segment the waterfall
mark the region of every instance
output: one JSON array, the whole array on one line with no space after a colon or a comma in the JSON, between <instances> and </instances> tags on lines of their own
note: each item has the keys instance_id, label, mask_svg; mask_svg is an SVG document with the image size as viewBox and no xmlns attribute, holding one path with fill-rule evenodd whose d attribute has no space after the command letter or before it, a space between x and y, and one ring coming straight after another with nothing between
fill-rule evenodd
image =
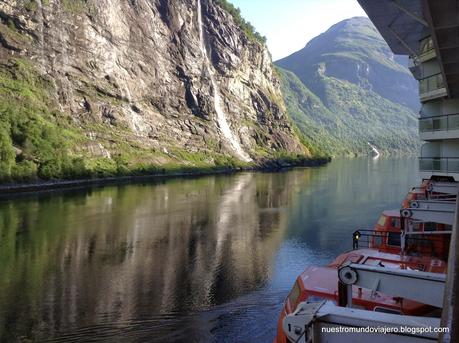
<instances>
[{"instance_id":1,"label":"waterfall","mask_svg":"<svg viewBox=\"0 0 459 343\"><path fill-rule=\"evenodd\" d=\"M376 159L380 157L380 153L375 146L368 142L367 143L371 148L373 152L374 155L373 156L374 159Z\"/></svg>"},{"instance_id":2,"label":"waterfall","mask_svg":"<svg viewBox=\"0 0 459 343\"><path fill-rule=\"evenodd\" d=\"M205 60L205 65L209 74L214 94L214 108L217 115L217 122L220 132L230 145L232 149L240 159L246 162L253 161L250 157L242 148L238 140L232 132L230 128L224 111L221 105L222 101L219 88L215 79L214 72L208 56L204 38L202 15L201 0L198 0L197 4L199 32L200 38L200 48Z\"/></svg>"}]
</instances>

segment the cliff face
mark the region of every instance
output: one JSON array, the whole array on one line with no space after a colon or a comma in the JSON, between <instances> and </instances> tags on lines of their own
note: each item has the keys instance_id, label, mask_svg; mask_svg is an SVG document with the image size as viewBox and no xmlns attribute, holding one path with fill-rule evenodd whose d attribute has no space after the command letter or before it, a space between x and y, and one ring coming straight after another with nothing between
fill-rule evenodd
<instances>
[{"instance_id":1,"label":"cliff face","mask_svg":"<svg viewBox=\"0 0 459 343\"><path fill-rule=\"evenodd\" d=\"M83 158L84 169L101 167L106 170L152 165L181 164L193 166L222 164L234 160L249 162L271 157L285 151L309 155L294 134L286 116L278 81L274 74L269 53L263 45L248 38L236 24L232 16L211 0L148 0L0 0L0 53L3 78L20 79L27 83L33 78L40 91L47 90L40 97L41 101L58 113L44 118L57 129L65 123L65 129L76 133L65 137L78 137L67 148L70 159ZM35 164L40 175L41 162L23 142L11 134L10 141L16 159L5 167L13 171L23 160ZM4 128L3 141L8 142L8 130ZM15 97L11 92L2 92L2 96ZM11 157L12 153L5 150L4 155Z\"/></svg>"}]
</instances>

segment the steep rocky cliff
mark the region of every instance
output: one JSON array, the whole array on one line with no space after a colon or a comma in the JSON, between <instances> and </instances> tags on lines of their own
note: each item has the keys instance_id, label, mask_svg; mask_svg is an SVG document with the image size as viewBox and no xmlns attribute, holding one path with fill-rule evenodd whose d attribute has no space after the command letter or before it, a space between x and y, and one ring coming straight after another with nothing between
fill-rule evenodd
<instances>
[{"instance_id":1,"label":"steep rocky cliff","mask_svg":"<svg viewBox=\"0 0 459 343\"><path fill-rule=\"evenodd\" d=\"M58 177L82 176L93 173L105 175L163 168L197 167L232 165L245 162L259 163L263 160L294 153L309 156L307 149L300 143L287 119L278 81L273 71L270 55L263 44L247 36L228 12L211 0L176 0L0 0L0 94L2 123L0 127L0 174L1 178Z\"/></svg>"}]
</instances>

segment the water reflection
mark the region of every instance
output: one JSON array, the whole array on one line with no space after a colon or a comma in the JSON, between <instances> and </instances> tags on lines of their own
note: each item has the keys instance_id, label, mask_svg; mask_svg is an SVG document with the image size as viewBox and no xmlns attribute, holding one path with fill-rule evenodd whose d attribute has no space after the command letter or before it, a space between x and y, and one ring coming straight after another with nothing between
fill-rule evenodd
<instances>
[{"instance_id":1,"label":"water reflection","mask_svg":"<svg viewBox=\"0 0 459 343\"><path fill-rule=\"evenodd\" d=\"M356 227L369 227L374 225L380 213L385 209L397 208L408 189L419 182L416 159L389 159L381 158L376 162L370 159L336 160L325 167L310 170L309 182L303 186L289 188L295 195L288 209L286 228L282 242L275 256L271 274L268 283L261 289L236 299L205 313L204 318L213 318L215 324L211 328L212 335L206 336L201 332L196 342L243 342L258 343L271 342L276 331L276 323L283 301L298 274L309 266L327 264L340 253L352 247L351 236ZM303 170L291 170L289 178L293 180L301 178Z\"/></svg>"},{"instance_id":2,"label":"water reflection","mask_svg":"<svg viewBox=\"0 0 459 343\"><path fill-rule=\"evenodd\" d=\"M130 332L148 330L147 336L151 338L152 329L159 338L161 330L171 332L169 320L174 319L172 326L184 328L209 325L196 324L197 318L189 314L207 309L263 287L270 280L273 259L281 244L287 227L289 210L301 190L311 182L311 170L306 169L296 173L262 174L245 173L232 176L209 177L189 180L173 180L160 184L122 186L45 195L0 202L0 341L38 340L53 337L66 341L97 337L102 340L120 329L127 340Z\"/></svg>"}]
</instances>

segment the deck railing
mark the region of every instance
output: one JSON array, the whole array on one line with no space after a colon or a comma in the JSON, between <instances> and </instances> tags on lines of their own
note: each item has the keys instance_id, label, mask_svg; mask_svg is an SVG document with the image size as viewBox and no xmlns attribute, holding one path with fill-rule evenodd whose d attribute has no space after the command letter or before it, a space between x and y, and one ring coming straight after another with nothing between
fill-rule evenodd
<instances>
[{"instance_id":1,"label":"deck railing","mask_svg":"<svg viewBox=\"0 0 459 343\"><path fill-rule=\"evenodd\" d=\"M445 87L445 85L442 74L438 73L425 78L419 80L419 92L421 95L424 94L441 89Z\"/></svg>"},{"instance_id":2,"label":"deck railing","mask_svg":"<svg viewBox=\"0 0 459 343\"><path fill-rule=\"evenodd\" d=\"M422 171L436 172L453 173L459 173L459 157L447 157L441 158L433 157L435 158L425 157L419 157L419 170Z\"/></svg>"},{"instance_id":3,"label":"deck railing","mask_svg":"<svg viewBox=\"0 0 459 343\"><path fill-rule=\"evenodd\" d=\"M450 114L446 115L427 117L423 117L419 119L419 131L422 132L448 131L453 130L459 130L459 114Z\"/></svg>"},{"instance_id":4,"label":"deck railing","mask_svg":"<svg viewBox=\"0 0 459 343\"><path fill-rule=\"evenodd\" d=\"M377 231L365 229L366 230L358 229L353 234L353 250L369 248L380 249L386 250L391 248L393 249L402 248L402 241L400 232ZM435 246L435 242L442 242L442 238L429 236L415 237L406 235L404 243L404 253L410 255L416 255L429 254L436 255Z\"/></svg>"}]
</instances>

